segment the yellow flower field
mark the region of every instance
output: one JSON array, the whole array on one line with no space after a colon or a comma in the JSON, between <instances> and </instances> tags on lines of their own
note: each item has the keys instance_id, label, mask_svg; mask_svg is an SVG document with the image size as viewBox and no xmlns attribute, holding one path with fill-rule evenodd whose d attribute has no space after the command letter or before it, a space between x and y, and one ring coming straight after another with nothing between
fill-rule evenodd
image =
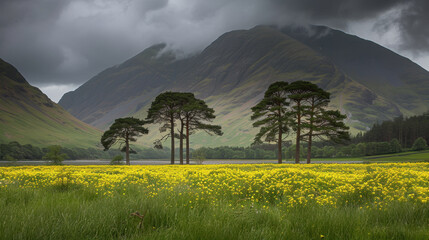
<instances>
[{"instance_id":1,"label":"yellow flower field","mask_svg":"<svg viewBox=\"0 0 429 240\"><path fill-rule=\"evenodd\" d=\"M257 203L262 206L268 208L273 205L288 207L311 204L335 207L352 204L362 207L375 207L380 208L393 202L427 203L429 199L429 163L393 163L389 164L328 164L294 165L290 164L278 165L269 164L257 165L232 165L160 166L42 166L8 167L0 168L0 191L10 188L40 188L62 186L83 188L101 195L111 196L116 194L125 195L129 194L130 188L142 188L146 198L155 198L161 194L171 199L175 199L174 203L192 207L201 204L219 204L220 202L236 206L253 204Z\"/></svg>"}]
</instances>

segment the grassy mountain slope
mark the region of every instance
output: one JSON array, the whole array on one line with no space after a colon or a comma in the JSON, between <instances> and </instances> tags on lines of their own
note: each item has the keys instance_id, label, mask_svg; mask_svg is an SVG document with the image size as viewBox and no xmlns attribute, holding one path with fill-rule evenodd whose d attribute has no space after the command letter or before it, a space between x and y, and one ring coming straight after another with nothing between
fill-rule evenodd
<instances>
[{"instance_id":1,"label":"grassy mountain slope","mask_svg":"<svg viewBox=\"0 0 429 240\"><path fill-rule=\"evenodd\" d=\"M396 116L401 113L401 106L374 91L370 87L346 74L330 57L275 28L261 26L248 30L232 31L221 36L198 55L184 59L175 59L173 54L165 49L165 45L157 45L147 49L123 64L109 69L90 80L75 91L67 94L61 99L60 104L81 119L92 125L105 129L115 118L128 115L144 118L149 104L158 93L167 90L193 92L199 97L206 100L209 106L215 109L217 117L214 123L222 125L225 134L221 137L208 137L202 133L192 136L191 140L197 145L213 146L226 145L249 145L258 130L252 128L250 108L258 102L269 85L276 81L289 81L304 80L313 82L332 93L331 107L339 109L348 115L348 124L355 130L364 130L375 122ZM140 140L149 145L158 135L157 126L153 126L149 135ZM73 99L84 99L82 103ZM97 104L102 107L88 107ZM113 101L111 95L118 99Z\"/></svg>"},{"instance_id":2,"label":"grassy mountain slope","mask_svg":"<svg viewBox=\"0 0 429 240\"><path fill-rule=\"evenodd\" d=\"M101 132L93 127L82 122L74 117L57 104L53 102L37 88L31 86L17 70L11 65L1 59L0 61L0 143L6 143L12 141L17 141L22 144L31 144L37 146L46 146L56 144L71 147L96 147L101 136Z\"/></svg>"}]
</instances>

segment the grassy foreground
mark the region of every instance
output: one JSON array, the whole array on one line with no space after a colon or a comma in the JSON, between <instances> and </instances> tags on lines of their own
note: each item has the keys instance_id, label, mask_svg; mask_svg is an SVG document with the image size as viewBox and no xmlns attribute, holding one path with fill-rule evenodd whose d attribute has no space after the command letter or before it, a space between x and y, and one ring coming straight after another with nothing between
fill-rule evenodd
<instances>
[{"instance_id":1,"label":"grassy foreground","mask_svg":"<svg viewBox=\"0 0 429 240\"><path fill-rule=\"evenodd\" d=\"M277 165L153 166L122 166L118 167L94 166L66 166L8 167L0 168L0 239L322 239L413 239L429 239L429 163L398 163L365 165L351 164ZM140 218L129 215L136 211L146 215L139 229Z\"/></svg>"}]
</instances>

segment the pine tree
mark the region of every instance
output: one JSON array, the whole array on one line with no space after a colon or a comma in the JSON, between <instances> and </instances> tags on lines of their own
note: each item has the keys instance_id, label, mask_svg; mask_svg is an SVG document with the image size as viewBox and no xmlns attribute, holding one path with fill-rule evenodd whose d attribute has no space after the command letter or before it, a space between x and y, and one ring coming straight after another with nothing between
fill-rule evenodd
<instances>
[{"instance_id":1,"label":"pine tree","mask_svg":"<svg viewBox=\"0 0 429 240\"><path fill-rule=\"evenodd\" d=\"M129 153L134 151L129 147L129 142L135 142L141 134L148 134L148 129L144 127L145 121L136 118L130 117L122 118L116 119L114 123L110 126L109 130L106 131L101 138L101 142L104 147L104 150L108 150L111 146L117 143L124 144L126 145L121 150L126 152L126 164L130 165Z\"/></svg>"},{"instance_id":2,"label":"pine tree","mask_svg":"<svg viewBox=\"0 0 429 240\"><path fill-rule=\"evenodd\" d=\"M186 121L186 115L188 107L195 98L193 93L179 93L177 101L180 102L180 106L177 113L177 116L180 122L180 129L178 129L179 134L175 137L179 139L179 160L180 164L184 164L183 153L183 140L184 138L188 139L188 133L184 134L184 129Z\"/></svg>"},{"instance_id":3,"label":"pine tree","mask_svg":"<svg viewBox=\"0 0 429 240\"><path fill-rule=\"evenodd\" d=\"M288 127L290 115L288 111L289 102L288 101L288 82L275 82L269 86L264 95L264 97L256 106L252 107L253 114L251 117L252 120L258 120L252 124L255 127L261 127L259 133L255 137L255 143L262 143L262 141L271 142L277 142L277 149L278 163L282 163L282 146L284 135L289 133L289 129Z\"/></svg>"},{"instance_id":4,"label":"pine tree","mask_svg":"<svg viewBox=\"0 0 429 240\"><path fill-rule=\"evenodd\" d=\"M170 137L171 141L171 164L174 164L175 152L175 147L174 143L175 135L174 129L175 125L175 120L180 109L183 105L183 101L178 100L184 96L177 92L166 92L159 94L151 104L146 119L147 123L158 123L163 124L160 129L160 132L166 132L169 128L170 132L163 136L155 142L155 148L162 148L162 141Z\"/></svg>"},{"instance_id":5,"label":"pine tree","mask_svg":"<svg viewBox=\"0 0 429 240\"><path fill-rule=\"evenodd\" d=\"M309 97L305 100L306 104L303 108L303 113L306 117L306 122L302 123L302 128L308 131L305 135L302 136L304 141L307 141L307 163L311 163L311 152L313 137L318 134L320 130L320 126L317 126L316 123L317 118L319 118L323 116L322 112L328 105L330 101L330 93L327 92L313 84Z\"/></svg>"},{"instance_id":6,"label":"pine tree","mask_svg":"<svg viewBox=\"0 0 429 240\"><path fill-rule=\"evenodd\" d=\"M182 106L180 110L181 128L181 136L185 135L186 143L186 164L190 164L189 163L190 152L189 154L190 135L199 130L203 130L210 135L214 134L220 136L224 134L221 130L221 126L208 124L207 122L211 122L215 117L213 109L208 107L205 101L195 98L194 94L190 93L185 93L186 103ZM183 144L181 141L181 160L183 155ZM182 133L185 127L186 133Z\"/></svg>"},{"instance_id":7,"label":"pine tree","mask_svg":"<svg viewBox=\"0 0 429 240\"><path fill-rule=\"evenodd\" d=\"M300 163L300 148L301 144L300 142L302 138L301 134L302 126L302 122L305 115L305 110L306 108L305 103L312 95L315 90L315 85L309 82L305 81L295 81L288 85L287 91L290 93L289 97L291 100L292 106L291 110L294 121L292 123L293 129L295 130L296 136L295 163Z\"/></svg>"}]
</instances>

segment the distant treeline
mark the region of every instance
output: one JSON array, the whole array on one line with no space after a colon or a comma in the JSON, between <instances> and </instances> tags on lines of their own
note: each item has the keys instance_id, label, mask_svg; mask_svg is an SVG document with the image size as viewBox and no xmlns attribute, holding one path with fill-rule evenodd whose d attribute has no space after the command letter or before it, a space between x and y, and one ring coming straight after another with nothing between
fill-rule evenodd
<instances>
[{"instance_id":1,"label":"distant treeline","mask_svg":"<svg viewBox=\"0 0 429 240\"><path fill-rule=\"evenodd\" d=\"M266 144L266 145L259 147L233 147L225 146L212 148L204 147L197 149L198 155L203 156L207 159L276 159L276 150L275 152L276 146L274 145L270 145ZM191 158L195 158L192 156L194 152L191 152Z\"/></svg>"},{"instance_id":2,"label":"distant treeline","mask_svg":"<svg viewBox=\"0 0 429 240\"><path fill-rule=\"evenodd\" d=\"M316 158L355 157L359 157L384 154L396 153L407 150L414 150L412 149L404 149L396 138L389 142L375 142L361 143L346 145L323 145L323 143L317 143L312 149L312 156ZM195 158L193 153L196 151L207 159L277 159L276 149L277 145L264 144L262 145L247 147L233 147L225 146L212 148L206 147L199 148L196 150L191 149L191 158ZM21 145L17 142L11 142L7 144L0 144L0 160L6 160L8 156L16 159L41 160L48 150L47 148L41 148L33 146L29 144ZM81 148L62 148L61 153L67 154L67 160L86 159L111 159L115 156L125 154L116 149L112 149L108 151L104 151L100 149L90 148L85 149ZM131 159L168 159L170 155L169 149L155 149L145 148L143 149L136 149L137 154L131 154ZM288 159L293 159L295 152L295 145L283 148L282 153L282 157ZM305 143L301 148L301 157L305 157L307 153Z\"/></svg>"},{"instance_id":3,"label":"distant treeline","mask_svg":"<svg viewBox=\"0 0 429 240\"><path fill-rule=\"evenodd\" d=\"M352 144L345 146L334 146L314 147L314 151L312 151L313 157L320 158L346 157L359 157L376 155L397 153L402 152L402 148L397 139L395 139L390 142L370 142L364 143Z\"/></svg>"},{"instance_id":4,"label":"distant treeline","mask_svg":"<svg viewBox=\"0 0 429 240\"><path fill-rule=\"evenodd\" d=\"M367 132L363 134L359 134L351 140L350 144L346 145L335 144L328 142L316 142L311 150L312 157L317 158L352 157L359 157L386 154L398 153L403 151L428 149L426 144L429 140L429 112L422 115L405 118L401 116L391 120L385 121L380 124L374 124L372 128ZM276 145L264 144L264 145L248 147L230 147L226 146L213 148L208 148L204 147L196 150L208 159L277 159ZM296 149L295 145L282 148L282 157L289 159L293 158ZM302 158L306 157L306 145L302 144L300 155ZM426 141L418 141L423 139Z\"/></svg>"},{"instance_id":5,"label":"distant treeline","mask_svg":"<svg viewBox=\"0 0 429 240\"><path fill-rule=\"evenodd\" d=\"M411 148L417 138L421 137L428 141L429 141L429 112L422 115L405 118L402 116L396 118L392 120L384 121L380 124L378 123L374 124L372 128L368 131L363 134L359 134L351 140L355 143L364 142L387 142L397 138L402 147L407 148Z\"/></svg>"},{"instance_id":6,"label":"distant treeline","mask_svg":"<svg viewBox=\"0 0 429 240\"><path fill-rule=\"evenodd\" d=\"M370 142L366 143L352 144L345 146L338 145L322 146L313 146L312 150L312 157L317 158L351 157L359 157L402 152L402 148L397 140L393 140L390 142ZM276 150L276 146L267 144L262 147L230 147L226 146L211 148L203 147L196 150L200 155L204 155L206 159L277 159ZM286 148L283 148L282 153L282 157L286 159L290 159L294 158L295 150L296 148L294 144ZM307 152L306 145L303 143L300 154L302 158L306 157Z\"/></svg>"},{"instance_id":7,"label":"distant treeline","mask_svg":"<svg viewBox=\"0 0 429 240\"><path fill-rule=\"evenodd\" d=\"M38 160L42 159L44 155L48 152L48 148L41 148L28 144L22 145L17 142L11 142L7 144L0 144L0 160L6 160L8 155L10 160L10 158L22 160L23 159L34 160ZM83 148L69 148L61 147L61 153L65 153L67 155L67 159L71 160L82 159L111 159L117 155L122 155L124 154L117 149L112 149L108 151L104 151L100 149L90 148L85 149ZM169 149L162 150L158 150L149 148L144 148L140 149L136 149L137 154L132 154L131 157L133 159L165 159L169 157Z\"/></svg>"},{"instance_id":8,"label":"distant treeline","mask_svg":"<svg viewBox=\"0 0 429 240\"><path fill-rule=\"evenodd\" d=\"M376 124L367 132L363 134L359 134L355 137L351 139L351 144L347 145L340 145L327 142L316 142L311 150L312 157L319 158L346 157L357 157L395 153L411 150L418 150L416 147L416 142L419 137L427 140L419 150L424 149L429 139L429 112L422 115L406 118L401 116L389 121L385 121L380 124ZM227 146L211 148L205 147L197 149L199 155L207 159L277 159L276 146L268 144L262 144L260 145L245 147L231 147ZM18 159L40 160L48 152L47 148L41 148L30 145L31 144L22 145L17 142L11 142L7 144L0 144L0 159L5 160L7 156ZM92 148L67 148L63 147L61 152L67 154L67 159L111 159L117 155L124 155L117 149L112 149L108 151ZM130 155L132 159L167 159L171 156L168 148L162 149L143 148L134 150L138 153ZM295 144L282 149L283 158L292 159L295 153ZM304 143L301 148L300 154L302 158L306 157L306 146ZM193 158L193 151L191 148L191 157Z\"/></svg>"}]
</instances>

